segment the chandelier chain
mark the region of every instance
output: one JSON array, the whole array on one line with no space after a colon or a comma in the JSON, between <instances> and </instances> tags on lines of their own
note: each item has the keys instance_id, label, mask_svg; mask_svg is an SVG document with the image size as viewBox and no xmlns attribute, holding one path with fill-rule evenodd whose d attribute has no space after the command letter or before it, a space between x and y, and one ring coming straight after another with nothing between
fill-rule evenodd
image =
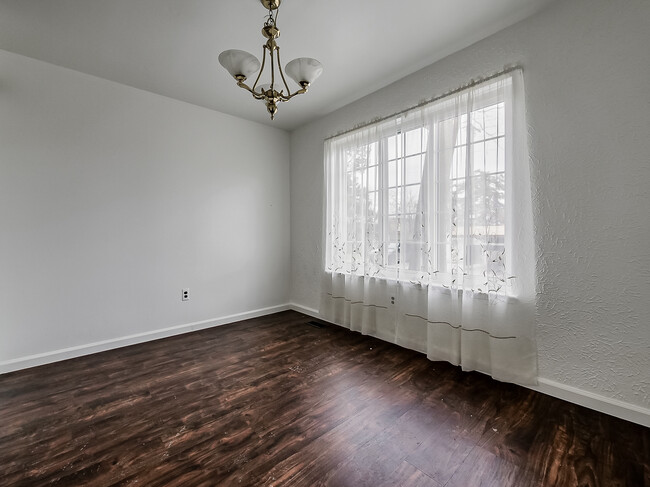
<instances>
[{"instance_id":1,"label":"chandelier chain","mask_svg":"<svg viewBox=\"0 0 650 487\"><path fill-rule=\"evenodd\" d=\"M275 16L274 16L272 7L271 9L270 7L268 11L268 16L264 24L266 28L267 27L271 26L276 27L277 27L277 17L279 12L279 8L275 9Z\"/></svg>"}]
</instances>

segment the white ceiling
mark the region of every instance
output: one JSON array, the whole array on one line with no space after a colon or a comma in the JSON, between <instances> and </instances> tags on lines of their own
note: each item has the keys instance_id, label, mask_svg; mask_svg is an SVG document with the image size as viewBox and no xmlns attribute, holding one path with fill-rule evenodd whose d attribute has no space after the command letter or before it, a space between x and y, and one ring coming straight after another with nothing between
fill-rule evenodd
<instances>
[{"instance_id":1,"label":"white ceiling","mask_svg":"<svg viewBox=\"0 0 650 487\"><path fill-rule=\"evenodd\" d=\"M0 48L180 100L289 130L343 106L541 10L554 0L328 0L283 0L277 24L281 31L279 41L283 64L296 57L314 57L324 64L324 73L312 86L309 93L280 106L275 121L271 122L263 104L238 87L216 59L224 49L244 49L259 57L264 40L260 32L266 12L258 0L0 0Z\"/></svg>"}]
</instances>

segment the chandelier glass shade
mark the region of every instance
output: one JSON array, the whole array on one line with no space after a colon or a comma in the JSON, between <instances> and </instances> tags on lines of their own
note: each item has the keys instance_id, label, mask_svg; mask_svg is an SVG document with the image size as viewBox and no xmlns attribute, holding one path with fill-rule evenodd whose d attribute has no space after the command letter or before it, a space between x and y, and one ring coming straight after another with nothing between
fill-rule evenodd
<instances>
[{"instance_id":1,"label":"chandelier glass shade","mask_svg":"<svg viewBox=\"0 0 650 487\"><path fill-rule=\"evenodd\" d=\"M285 70L288 76L301 87L295 91L291 92L281 66L280 55L280 48L275 40L281 35L276 23L277 15L281 0L259 0L269 12L261 32L267 40L263 46L262 59L261 63L254 55L242 50L225 50L219 56L219 62L235 79L238 86L250 92L254 98L264 101L271 118L274 119L279 103L288 101L297 95L306 93L310 84L319 77L323 70L321 63L313 58L298 58L287 63ZM270 77L270 83L258 84L268 62ZM256 73L258 74L252 86L247 85L245 81Z\"/></svg>"},{"instance_id":2,"label":"chandelier glass shade","mask_svg":"<svg viewBox=\"0 0 650 487\"><path fill-rule=\"evenodd\" d=\"M243 76L245 79L260 70L261 65L258 59L253 55L245 51L239 50L228 50L221 53L218 58L221 65L234 77Z\"/></svg>"}]
</instances>

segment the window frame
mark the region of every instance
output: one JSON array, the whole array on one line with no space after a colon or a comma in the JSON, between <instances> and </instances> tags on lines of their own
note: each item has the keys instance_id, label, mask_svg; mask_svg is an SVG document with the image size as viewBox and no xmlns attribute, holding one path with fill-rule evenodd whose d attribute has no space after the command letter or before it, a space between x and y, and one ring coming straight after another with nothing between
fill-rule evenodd
<instances>
[{"instance_id":1,"label":"window frame","mask_svg":"<svg viewBox=\"0 0 650 487\"><path fill-rule=\"evenodd\" d=\"M418 194L421 199L425 184L434 194L430 201L432 205L426 217L428 221L435 215L433 224L427 223L429 238L424 237L413 243L422 244L429 242L432 246L428 255L431 262L428 268L445 277L442 281L451 279L449 261L449 250L451 246L445 243L444 227L439 216L439 210L443 205L442 200L450 196L441 190L443 166L441 162L441 124L451 119L456 119L460 129L462 117L467 117L466 128L468 132L464 142L453 144L452 154L462 147L466 158L474 146L480 143L485 147L486 142L496 141L496 167L499 168L499 140L503 139L503 152L514 135L506 133L505 124L506 97L489 91L478 96L473 95L471 112L465 111L459 115L451 110L444 99L432 106L424 109L439 112L433 124L416 119L404 120L401 115L380 123L375 137L369 137L367 147L377 144L377 160L364 169L367 178L369 168L376 167L376 185L372 192L376 194L375 206L378 210L378 224L380 228L382 255L380 262L384 278L402 280L417 280L417 274L422 274L422 269L407 269L403 267L403 241L400 237L405 216L418 214L405 212L406 204L406 186L419 186ZM473 114L493 107L497 113L496 135L488 137L484 126L482 139L474 139L470 124ZM412 155L420 156L420 182L409 184L406 178L406 159ZM413 130L420 130L420 152L406 155L406 136ZM396 150L395 158L391 159L388 146L390 138L399 136L402 149L401 153ZM504 205L508 203L509 196L505 193L506 167L506 158L504 153L503 161L503 170L484 174L487 182L488 177L501 174L504 181ZM401 173L394 186L390 185L389 167L393 160ZM390 213L390 189L396 190L399 203L396 214ZM392 241L390 233L390 217L395 217L398 223L396 241ZM508 230L505 215L500 246L505 250ZM453 163L449 168L450 174L445 177L450 191L454 180L462 179L451 174ZM390 262L390 244L396 245L395 263ZM504 112L503 133L500 132L500 111ZM349 272L344 269L343 274L364 275L353 271ZM326 262L326 268L331 268L331 262ZM399 131L391 131L397 124ZM436 181L435 185L430 184L431 180ZM367 208L369 198L364 202ZM432 142L436 147L430 149ZM443 116L448 111L449 117ZM330 255L328 250L326 260Z\"/></svg>"}]
</instances>

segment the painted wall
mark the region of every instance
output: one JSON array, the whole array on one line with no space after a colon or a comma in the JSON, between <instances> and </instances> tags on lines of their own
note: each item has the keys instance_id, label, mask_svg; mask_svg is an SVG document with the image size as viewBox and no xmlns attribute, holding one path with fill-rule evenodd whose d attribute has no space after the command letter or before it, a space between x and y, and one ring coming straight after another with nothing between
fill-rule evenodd
<instances>
[{"instance_id":1,"label":"painted wall","mask_svg":"<svg viewBox=\"0 0 650 487\"><path fill-rule=\"evenodd\" d=\"M20 368L21 364L6 365L13 360L157 330L287 304L289 287L289 133L0 50L0 371ZM190 301L181 302L181 288L190 288Z\"/></svg>"},{"instance_id":2,"label":"painted wall","mask_svg":"<svg viewBox=\"0 0 650 487\"><path fill-rule=\"evenodd\" d=\"M292 302L308 308L318 308L322 249L322 179L323 139L376 117L388 115L512 64L524 67L532 165L537 252L538 326L539 368L541 378L587 395L594 394L643 409L650 407L650 64L647 52L650 45L650 1L570 0L557 2L540 13L308 125L291 133L291 222Z\"/></svg>"}]
</instances>

